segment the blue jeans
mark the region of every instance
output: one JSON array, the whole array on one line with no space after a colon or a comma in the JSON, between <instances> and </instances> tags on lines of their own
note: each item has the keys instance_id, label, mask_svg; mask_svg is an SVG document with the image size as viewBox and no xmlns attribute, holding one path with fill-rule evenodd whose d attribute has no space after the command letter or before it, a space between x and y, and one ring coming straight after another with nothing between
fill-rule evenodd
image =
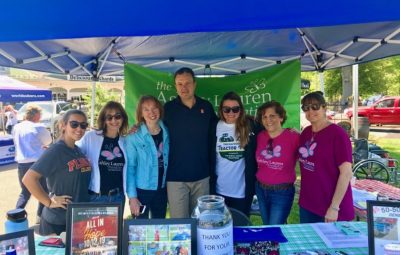
<instances>
[{"instance_id":1,"label":"blue jeans","mask_svg":"<svg viewBox=\"0 0 400 255\"><path fill-rule=\"evenodd\" d=\"M299 211L300 223L312 223L325 222L325 217L323 217L314 213L310 212L310 211L299 206Z\"/></svg>"},{"instance_id":2,"label":"blue jeans","mask_svg":"<svg viewBox=\"0 0 400 255\"><path fill-rule=\"evenodd\" d=\"M285 224L290 213L294 198L295 192L294 186L289 188L285 190L271 190L262 188L258 182L256 182L256 194L258 199L261 217L264 225L270 225Z\"/></svg>"},{"instance_id":3,"label":"blue jeans","mask_svg":"<svg viewBox=\"0 0 400 255\"><path fill-rule=\"evenodd\" d=\"M26 173L34 163L35 162L30 162L32 163L18 163L18 178L21 189L21 193L20 193L16 204L16 208L25 208L31 196L31 194L24 184L22 183L22 179ZM45 177L40 177L39 182L45 192L48 193L47 185ZM44 205L39 202L37 212L37 216L41 216Z\"/></svg>"},{"instance_id":4,"label":"blue jeans","mask_svg":"<svg viewBox=\"0 0 400 255\"><path fill-rule=\"evenodd\" d=\"M125 203L125 196L123 192L121 192L119 193L111 196L107 195L101 195L91 194L90 196L90 200L91 202L106 203L110 202L119 203L121 204L121 209L123 214Z\"/></svg>"}]
</instances>

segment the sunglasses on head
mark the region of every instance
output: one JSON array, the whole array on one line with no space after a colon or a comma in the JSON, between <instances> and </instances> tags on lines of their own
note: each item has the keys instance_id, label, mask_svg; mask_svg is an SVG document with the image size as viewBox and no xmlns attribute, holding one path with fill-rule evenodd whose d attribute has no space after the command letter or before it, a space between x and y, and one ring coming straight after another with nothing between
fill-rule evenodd
<instances>
[{"instance_id":1,"label":"sunglasses on head","mask_svg":"<svg viewBox=\"0 0 400 255\"><path fill-rule=\"evenodd\" d=\"M119 120L122 119L122 115L119 113L114 114L116 115L109 115L111 114L106 115L105 119L108 121L112 121L113 118L115 118L115 120Z\"/></svg>"},{"instance_id":2,"label":"sunglasses on head","mask_svg":"<svg viewBox=\"0 0 400 255\"><path fill-rule=\"evenodd\" d=\"M322 104L305 104L307 105L302 105L301 108L304 112L306 112L310 110L310 109L316 111L320 109L322 105L323 106L326 106Z\"/></svg>"},{"instance_id":3,"label":"sunglasses on head","mask_svg":"<svg viewBox=\"0 0 400 255\"><path fill-rule=\"evenodd\" d=\"M236 106L232 107L223 106L222 109L223 112L226 113L230 113L232 111L234 113L238 113L240 110L240 106Z\"/></svg>"},{"instance_id":4,"label":"sunglasses on head","mask_svg":"<svg viewBox=\"0 0 400 255\"><path fill-rule=\"evenodd\" d=\"M82 130L84 130L88 127L88 123L86 122L70 121L69 120L69 124L71 128L75 129L79 126Z\"/></svg>"}]
</instances>

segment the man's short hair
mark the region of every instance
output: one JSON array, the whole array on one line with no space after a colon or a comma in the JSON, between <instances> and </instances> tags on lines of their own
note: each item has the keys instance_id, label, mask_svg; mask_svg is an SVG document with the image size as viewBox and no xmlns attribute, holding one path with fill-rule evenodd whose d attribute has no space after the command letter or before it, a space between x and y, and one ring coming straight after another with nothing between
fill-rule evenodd
<instances>
[{"instance_id":1,"label":"man's short hair","mask_svg":"<svg viewBox=\"0 0 400 255\"><path fill-rule=\"evenodd\" d=\"M27 120L31 121L37 113L41 113L42 112L42 108L39 106L35 104L29 104L26 109L25 116L24 114L24 119Z\"/></svg>"},{"instance_id":2,"label":"man's short hair","mask_svg":"<svg viewBox=\"0 0 400 255\"><path fill-rule=\"evenodd\" d=\"M192 69L187 67L183 67L181 68L175 72L174 76L174 80L175 80L177 75L180 75L186 73L191 75L193 79L194 82L195 80L195 75Z\"/></svg>"}]
</instances>

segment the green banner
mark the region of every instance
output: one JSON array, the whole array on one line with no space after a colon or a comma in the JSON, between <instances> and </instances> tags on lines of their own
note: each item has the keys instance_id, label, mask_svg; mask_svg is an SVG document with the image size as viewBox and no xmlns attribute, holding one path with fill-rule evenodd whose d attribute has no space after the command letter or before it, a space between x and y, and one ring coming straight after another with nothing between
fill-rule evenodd
<instances>
[{"instance_id":1,"label":"green banner","mask_svg":"<svg viewBox=\"0 0 400 255\"><path fill-rule=\"evenodd\" d=\"M196 95L209 100L217 110L221 99L224 94L229 91L234 91L240 95L246 110L247 114L255 116L258 107L265 102L275 100L283 104L287 112L288 117L284 127L290 127L299 128L300 100L300 61L296 60L283 64L277 65L261 70L245 74L214 78L216 77L196 77ZM163 103L173 99L177 96L173 78L173 74L156 71L133 64L125 64L125 104L131 126L135 121L135 113L138 100L142 95L153 95Z\"/></svg>"}]
</instances>

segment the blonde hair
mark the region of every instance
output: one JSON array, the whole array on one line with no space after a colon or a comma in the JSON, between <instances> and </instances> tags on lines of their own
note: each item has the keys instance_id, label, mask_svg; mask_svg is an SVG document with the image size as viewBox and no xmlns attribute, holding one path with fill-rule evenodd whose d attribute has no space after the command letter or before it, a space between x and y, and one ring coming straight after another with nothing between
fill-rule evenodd
<instances>
[{"instance_id":1,"label":"blonde hair","mask_svg":"<svg viewBox=\"0 0 400 255\"><path fill-rule=\"evenodd\" d=\"M33 120L34 116L38 113L40 113L42 112L42 108L39 106L35 104L28 104L26 110L24 117L25 120L29 120L29 121Z\"/></svg>"},{"instance_id":2,"label":"blonde hair","mask_svg":"<svg viewBox=\"0 0 400 255\"><path fill-rule=\"evenodd\" d=\"M158 99L153 96L149 95L145 95L141 97L140 97L136 111L136 120L139 124L141 123L145 123L145 120L142 113L142 107L145 102L149 101L153 101L158 109L159 109L160 115L160 119L164 118L163 117L163 107L161 103Z\"/></svg>"}]
</instances>

